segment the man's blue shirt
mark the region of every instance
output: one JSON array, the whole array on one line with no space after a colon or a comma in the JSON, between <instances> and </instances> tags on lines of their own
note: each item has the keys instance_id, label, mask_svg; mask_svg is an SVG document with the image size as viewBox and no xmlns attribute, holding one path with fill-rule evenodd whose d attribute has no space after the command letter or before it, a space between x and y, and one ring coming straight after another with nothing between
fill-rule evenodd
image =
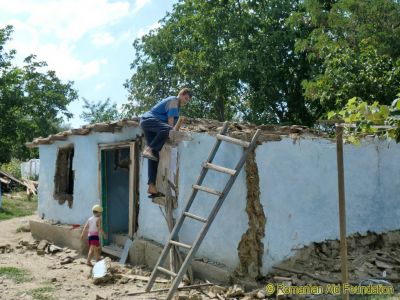
<instances>
[{"instance_id":1,"label":"man's blue shirt","mask_svg":"<svg viewBox=\"0 0 400 300\"><path fill-rule=\"evenodd\" d=\"M155 117L166 123L168 122L168 117L174 117L174 124L176 123L179 117L179 101L177 97L174 96L170 96L164 99L163 99L154 106L152 107L150 111L146 112L142 117L146 118L147 117Z\"/></svg>"}]
</instances>

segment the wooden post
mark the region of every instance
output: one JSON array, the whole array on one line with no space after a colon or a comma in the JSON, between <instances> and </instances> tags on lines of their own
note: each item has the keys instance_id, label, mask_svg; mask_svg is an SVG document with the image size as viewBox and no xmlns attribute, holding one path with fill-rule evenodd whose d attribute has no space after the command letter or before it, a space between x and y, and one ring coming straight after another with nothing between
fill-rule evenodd
<instances>
[{"instance_id":1,"label":"wooden post","mask_svg":"<svg viewBox=\"0 0 400 300\"><path fill-rule=\"evenodd\" d=\"M346 226L346 220L345 197L344 167L343 150L343 124L336 124L337 157L338 183L339 210L340 239L341 263L342 285L342 298L346 300L350 299L348 293L343 293L343 285L348 283L348 276L347 253Z\"/></svg>"},{"instance_id":2,"label":"wooden post","mask_svg":"<svg viewBox=\"0 0 400 300\"><path fill-rule=\"evenodd\" d=\"M136 182L137 178L136 177L137 175L136 170L137 166L137 162L136 157L137 157L136 148L136 142L131 142L129 146L130 151L129 162L129 218L128 235L131 240L136 232L136 218L137 214L136 205L137 200L135 196L137 187Z\"/></svg>"}]
</instances>

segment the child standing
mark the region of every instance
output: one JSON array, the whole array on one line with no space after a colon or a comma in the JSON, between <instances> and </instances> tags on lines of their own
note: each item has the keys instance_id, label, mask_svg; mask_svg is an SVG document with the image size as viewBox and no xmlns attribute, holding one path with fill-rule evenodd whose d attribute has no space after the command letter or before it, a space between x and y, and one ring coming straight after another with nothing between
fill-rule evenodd
<instances>
[{"instance_id":1,"label":"child standing","mask_svg":"<svg viewBox=\"0 0 400 300\"><path fill-rule=\"evenodd\" d=\"M106 235L102 228L101 219L101 213L104 211L100 205L94 205L92 209L93 216L89 218L85 225L81 234L81 239L84 239L85 234L87 233L88 238L89 250L87 260L87 265L92 266L91 260L95 255L96 262L100 260L100 245L99 232L103 238L106 238Z\"/></svg>"}]
</instances>

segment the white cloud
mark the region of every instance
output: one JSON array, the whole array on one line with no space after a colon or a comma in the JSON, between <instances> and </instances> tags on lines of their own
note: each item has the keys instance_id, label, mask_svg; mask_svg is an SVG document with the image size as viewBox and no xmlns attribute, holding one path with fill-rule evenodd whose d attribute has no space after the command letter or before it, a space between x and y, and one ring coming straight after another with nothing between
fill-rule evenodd
<instances>
[{"instance_id":1,"label":"white cloud","mask_svg":"<svg viewBox=\"0 0 400 300\"><path fill-rule=\"evenodd\" d=\"M99 72L101 66L107 63L107 59L100 59L84 62L76 58L72 54L72 49L64 45L47 44L40 47L38 54L38 58L42 60L45 59L48 64L50 68L56 70L58 76L68 79L72 80L79 79L86 79L91 77Z\"/></svg>"},{"instance_id":2,"label":"white cloud","mask_svg":"<svg viewBox=\"0 0 400 300\"><path fill-rule=\"evenodd\" d=\"M98 91L102 90L105 86L105 83L101 82L103 83L99 83L95 85L95 90Z\"/></svg>"},{"instance_id":3,"label":"white cloud","mask_svg":"<svg viewBox=\"0 0 400 300\"><path fill-rule=\"evenodd\" d=\"M92 35L92 41L94 45L99 46L106 46L112 44L115 40L115 39L110 33L106 32L98 32Z\"/></svg>"},{"instance_id":4,"label":"white cloud","mask_svg":"<svg viewBox=\"0 0 400 300\"><path fill-rule=\"evenodd\" d=\"M150 4L152 0L136 0L134 5L133 12L136 13L142 9L142 8L148 4Z\"/></svg>"},{"instance_id":5,"label":"white cloud","mask_svg":"<svg viewBox=\"0 0 400 300\"><path fill-rule=\"evenodd\" d=\"M152 30L160 28L161 26L159 22L156 22L144 28L139 28L137 35L137 38L140 38L147 34Z\"/></svg>"},{"instance_id":6,"label":"white cloud","mask_svg":"<svg viewBox=\"0 0 400 300\"><path fill-rule=\"evenodd\" d=\"M12 36L13 40L9 43L7 47L17 49L18 61L32 53L37 54L38 59L46 61L51 69L55 70L61 78L70 80L88 78L96 74L107 61L101 58L85 61L79 58L74 51L77 42L85 38L90 39L96 46L108 45L114 41L114 37L108 32L102 31L105 27L109 28L121 19L131 14L131 7L129 2L125 0L116 1L106 0L81 0L77 1L63 0L54 1L50 0L1 0L1 10L5 17L1 23L14 25L15 31ZM140 0L135 3L135 8L141 8L149 2L149 0Z\"/></svg>"}]
</instances>

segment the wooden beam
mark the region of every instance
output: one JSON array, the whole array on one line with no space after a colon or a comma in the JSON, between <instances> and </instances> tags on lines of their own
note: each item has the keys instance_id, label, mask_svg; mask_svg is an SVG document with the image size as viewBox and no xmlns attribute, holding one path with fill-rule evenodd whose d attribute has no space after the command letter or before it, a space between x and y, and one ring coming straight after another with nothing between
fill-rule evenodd
<instances>
[{"instance_id":1,"label":"wooden beam","mask_svg":"<svg viewBox=\"0 0 400 300\"><path fill-rule=\"evenodd\" d=\"M134 195L136 187L135 181L136 181L135 171L136 167L136 152L135 148L136 143L132 142L131 144L130 142L130 152L129 175L129 183L128 187L129 189L129 219L128 236L132 239L134 234L136 230L136 208L135 199Z\"/></svg>"},{"instance_id":2,"label":"wooden beam","mask_svg":"<svg viewBox=\"0 0 400 300\"><path fill-rule=\"evenodd\" d=\"M342 280L342 284L348 284L348 271L347 256L346 223L345 193L344 169L343 148L343 124L336 124L336 131L337 153L337 164L338 176L339 216L340 238L341 267ZM349 300L349 294L342 291L342 298L345 300Z\"/></svg>"},{"instance_id":3,"label":"wooden beam","mask_svg":"<svg viewBox=\"0 0 400 300\"><path fill-rule=\"evenodd\" d=\"M150 291L146 292L148 291L135 292L125 294L128 296L133 296L145 294L151 293L168 292L169 290L169 288L164 288L166 289L158 289ZM182 286L177 288L177 290L193 289L210 286L215 285L211 283L202 283L204 284L199 284L186 286Z\"/></svg>"}]
</instances>

